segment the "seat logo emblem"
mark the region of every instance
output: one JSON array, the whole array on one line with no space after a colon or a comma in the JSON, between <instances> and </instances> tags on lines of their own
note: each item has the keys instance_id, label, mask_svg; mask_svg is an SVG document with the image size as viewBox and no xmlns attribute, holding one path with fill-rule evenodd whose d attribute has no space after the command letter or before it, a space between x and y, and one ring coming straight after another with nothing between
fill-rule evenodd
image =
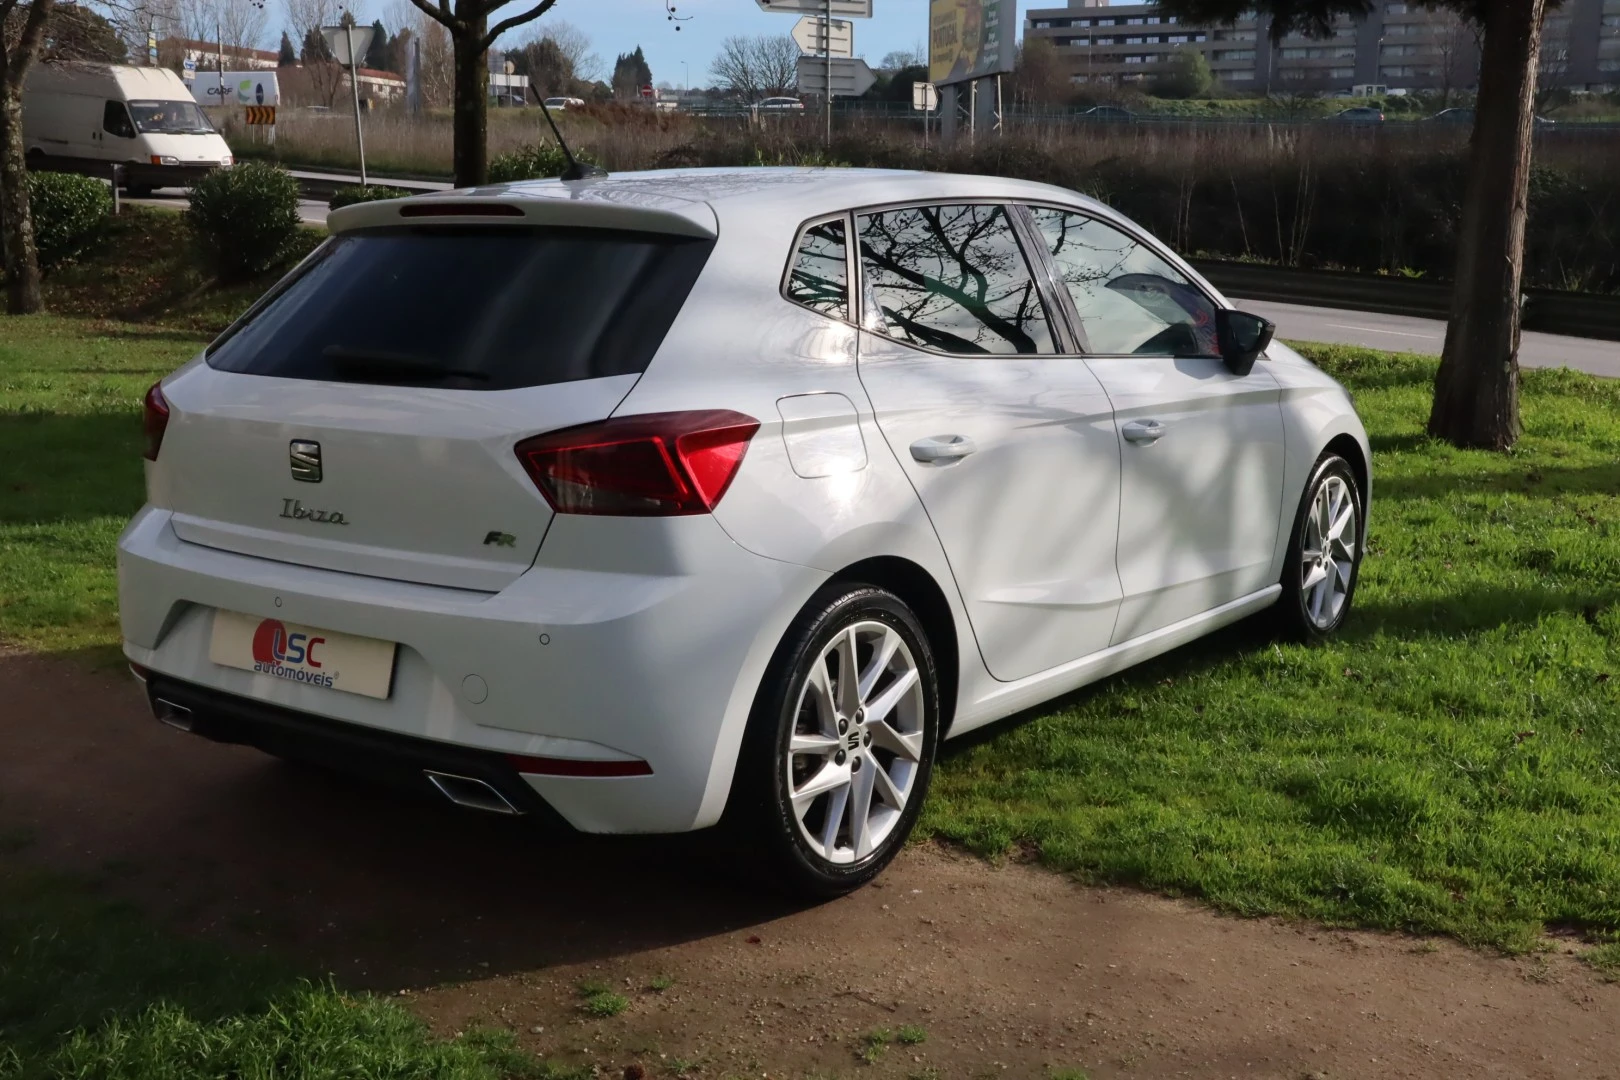
<instances>
[{"instance_id":1,"label":"seat logo emblem","mask_svg":"<svg viewBox=\"0 0 1620 1080\"><path fill-rule=\"evenodd\" d=\"M321 482L323 475L320 443L309 440L292 440L289 445L289 453L291 473L294 480L315 483Z\"/></svg>"}]
</instances>

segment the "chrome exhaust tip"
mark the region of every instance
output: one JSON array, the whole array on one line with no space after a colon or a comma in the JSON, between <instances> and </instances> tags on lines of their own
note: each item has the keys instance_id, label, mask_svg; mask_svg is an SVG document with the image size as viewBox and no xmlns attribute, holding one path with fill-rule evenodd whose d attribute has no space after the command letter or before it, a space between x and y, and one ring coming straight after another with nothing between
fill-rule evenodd
<instances>
[{"instance_id":1,"label":"chrome exhaust tip","mask_svg":"<svg viewBox=\"0 0 1620 1080\"><path fill-rule=\"evenodd\" d=\"M195 723L191 709L161 698L153 698L152 705L154 715L161 722L183 732L190 733L194 730Z\"/></svg>"},{"instance_id":2,"label":"chrome exhaust tip","mask_svg":"<svg viewBox=\"0 0 1620 1080\"><path fill-rule=\"evenodd\" d=\"M451 802L467 808L508 815L519 815L523 813L488 783L480 779L424 769L424 774L431 784Z\"/></svg>"}]
</instances>

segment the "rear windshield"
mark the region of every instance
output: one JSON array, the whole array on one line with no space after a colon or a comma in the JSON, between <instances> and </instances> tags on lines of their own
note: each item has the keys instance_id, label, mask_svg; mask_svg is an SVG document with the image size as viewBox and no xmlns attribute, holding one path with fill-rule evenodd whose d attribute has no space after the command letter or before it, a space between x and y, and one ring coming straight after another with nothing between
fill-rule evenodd
<instances>
[{"instance_id":1,"label":"rear windshield","mask_svg":"<svg viewBox=\"0 0 1620 1080\"><path fill-rule=\"evenodd\" d=\"M324 381L500 390L643 372L682 306L707 257L712 241L656 234L573 228L513 229L431 227L366 231L334 237L293 277L283 283L210 348L207 363L222 371Z\"/></svg>"}]
</instances>

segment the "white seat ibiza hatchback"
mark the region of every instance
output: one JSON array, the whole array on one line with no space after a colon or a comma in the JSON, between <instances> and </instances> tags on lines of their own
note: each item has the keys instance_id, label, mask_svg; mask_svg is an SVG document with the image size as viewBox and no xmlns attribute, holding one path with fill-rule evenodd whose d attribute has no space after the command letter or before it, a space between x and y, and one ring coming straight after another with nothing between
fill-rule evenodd
<instances>
[{"instance_id":1,"label":"white seat ibiza hatchback","mask_svg":"<svg viewBox=\"0 0 1620 1080\"><path fill-rule=\"evenodd\" d=\"M938 744L1273 606L1297 635L1331 634L1352 604L1366 528L1370 448L1347 393L1127 219L1071 191L1007 179L836 169L668 171L499 186L348 207L330 215L331 238L194 360L150 389L145 406L148 502L119 540L123 645L160 719L195 734L407 780L467 807L556 818L586 833L675 833L725 822L749 833L786 887L829 896L871 879L901 847L923 803Z\"/></svg>"}]
</instances>

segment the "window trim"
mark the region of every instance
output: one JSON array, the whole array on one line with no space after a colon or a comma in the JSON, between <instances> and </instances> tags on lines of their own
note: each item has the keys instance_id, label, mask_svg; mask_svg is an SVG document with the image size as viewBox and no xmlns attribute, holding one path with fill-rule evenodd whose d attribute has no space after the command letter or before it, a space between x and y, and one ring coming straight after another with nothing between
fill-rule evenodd
<instances>
[{"instance_id":1,"label":"window trim","mask_svg":"<svg viewBox=\"0 0 1620 1080\"><path fill-rule=\"evenodd\" d=\"M858 326L856 307L855 271L858 267L858 260L854 254L852 214L849 210L815 216L803 221L793 233L794 238L779 282L779 294L782 299L797 308L831 320ZM845 298L846 317L841 318L815 309L791 297L788 290L804 236L812 227L841 220L845 228L846 269Z\"/></svg>"},{"instance_id":2,"label":"window trim","mask_svg":"<svg viewBox=\"0 0 1620 1080\"><path fill-rule=\"evenodd\" d=\"M1080 355L1068 350L1074 342L1065 319L1054 313L1046 283L1049 271L1036 265L1047 261L1038 246L1032 259L1029 237L1019 229L1021 203L1006 198L940 196L936 197L878 203L850 209L847 213L851 220L851 253L855 258L857 277L852 282L859 306L856 313L856 328L877 335L892 343L930 355L956 360L1007 360L1037 358L1044 359ZM1006 213L1021 253L1029 270L1051 334L1054 351L1049 353L954 353L894 338L884 330L872 329L866 322L866 284L862 262L859 256L860 240L855 223L861 215L932 206L971 206L999 206Z\"/></svg>"},{"instance_id":3,"label":"window trim","mask_svg":"<svg viewBox=\"0 0 1620 1080\"><path fill-rule=\"evenodd\" d=\"M1138 229L1083 208L1052 202L1019 202L1020 209L1028 216L1030 230L1033 236L1040 238L1039 226L1034 221L1033 211L1040 209L1075 214L1111 228L1142 245L1187 278L1187 283L1216 309L1236 310L1227 303L1217 300L1191 266ZM1048 250L1044 240L1038 244L1041 259L1047 264L1047 273L1060 292L1065 318L1073 318L1071 330L1074 340L1082 343L1082 354L1088 359L1163 359L1167 357L1133 353L1089 352L1089 340L1084 337L1083 323L1057 268L1055 259ZM1260 359L1268 359L1263 352Z\"/></svg>"}]
</instances>

